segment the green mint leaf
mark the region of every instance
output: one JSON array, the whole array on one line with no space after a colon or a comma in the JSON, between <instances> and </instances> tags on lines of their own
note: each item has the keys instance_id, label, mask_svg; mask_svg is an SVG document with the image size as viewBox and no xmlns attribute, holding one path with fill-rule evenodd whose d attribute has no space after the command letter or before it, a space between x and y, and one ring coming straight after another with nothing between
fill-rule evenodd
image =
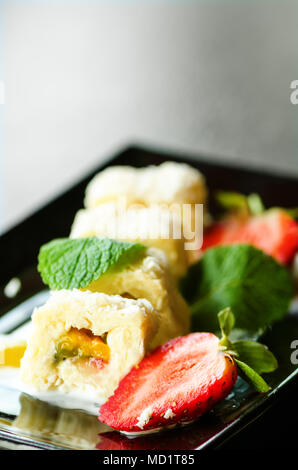
<instances>
[{"instance_id":1,"label":"green mint leaf","mask_svg":"<svg viewBox=\"0 0 298 470\"><path fill-rule=\"evenodd\" d=\"M117 241L106 238L88 237L89 238L67 239L56 239L42 246L39 253L38 260L38 270L42 277L44 283L54 290L80 288L84 288L97 279L109 270L114 269L120 270L124 267L136 261L143 256L146 247L137 243L129 243Z\"/></svg>"},{"instance_id":2,"label":"green mint leaf","mask_svg":"<svg viewBox=\"0 0 298 470\"><path fill-rule=\"evenodd\" d=\"M234 326L235 322L235 318L230 308L229 307L220 311L218 314L218 320L220 327L221 332L223 337L229 337L230 334Z\"/></svg>"},{"instance_id":3,"label":"green mint leaf","mask_svg":"<svg viewBox=\"0 0 298 470\"><path fill-rule=\"evenodd\" d=\"M276 261L270 256L250 245L244 244L237 244L229 246L218 246L207 250L199 261L189 268L187 275L183 278L180 285L182 293L191 306L193 330L217 332L218 328L217 312L230 306L235 317L235 328L246 330L250 335L255 333L282 318L287 314L290 301L293 294L293 284L290 274L287 269Z\"/></svg>"},{"instance_id":4,"label":"green mint leaf","mask_svg":"<svg viewBox=\"0 0 298 470\"><path fill-rule=\"evenodd\" d=\"M256 372L253 369L243 362L237 359L234 359L236 363L246 378L248 378L258 392L263 393L267 393L270 389L270 388L263 378Z\"/></svg>"},{"instance_id":5,"label":"green mint leaf","mask_svg":"<svg viewBox=\"0 0 298 470\"><path fill-rule=\"evenodd\" d=\"M254 193L253 193L248 196L247 197L247 204L251 215L258 215L262 214L265 210L265 208L261 198L258 194Z\"/></svg>"}]
</instances>

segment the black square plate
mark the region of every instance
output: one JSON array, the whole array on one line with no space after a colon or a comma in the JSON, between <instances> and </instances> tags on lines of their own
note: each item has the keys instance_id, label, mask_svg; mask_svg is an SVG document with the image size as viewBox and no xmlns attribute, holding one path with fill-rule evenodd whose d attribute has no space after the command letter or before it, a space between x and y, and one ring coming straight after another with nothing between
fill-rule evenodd
<instances>
[{"instance_id":1,"label":"black square plate","mask_svg":"<svg viewBox=\"0 0 298 470\"><path fill-rule=\"evenodd\" d=\"M268 332L263 340L277 356L279 363L279 369L265 378L273 388L267 395L258 395L245 383L239 379L232 394L212 411L190 426L162 433L158 435L146 436L130 439L115 432L108 432L95 418L81 411L71 411L49 405L12 389L0 387L0 448L81 449L158 449L162 450L195 449L218 447L264 413L277 399L281 399L298 385L298 372L290 359L291 352L290 345L294 339L298 339L298 318L293 311L285 320L277 324ZM213 159L211 164L205 156L194 156L176 155L134 147L130 147L112 159L108 160L77 184L0 237L0 333L8 333L13 331L29 319L34 307L41 304L47 294L36 270L37 254L41 245L53 238L67 236L76 211L82 207L85 188L91 177L100 170L109 165L130 165L140 167L152 164L158 164L166 160L189 163L200 170L205 176L212 196L213 190L220 189L239 191L245 193L256 192L260 194L267 206L277 206L292 207L297 205L297 196L298 180L292 177L276 175L221 163ZM12 277L19 277L22 287L18 294L12 299L5 296L4 287ZM215 207L211 199L210 210L214 213Z\"/></svg>"}]
</instances>

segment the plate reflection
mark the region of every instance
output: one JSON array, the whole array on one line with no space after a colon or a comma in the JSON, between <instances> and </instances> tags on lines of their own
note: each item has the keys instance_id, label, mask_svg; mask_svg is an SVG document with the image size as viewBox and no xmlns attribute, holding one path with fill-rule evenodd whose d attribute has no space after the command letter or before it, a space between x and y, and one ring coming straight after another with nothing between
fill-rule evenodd
<instances>
[{"instance_id":1,"label":"plate reflection","mask_svg":"<svg viewBox=\"0 0 298 470\"><path fill-rule=\"evenodd\" d=\"M111 430L108 426L98 421L97 417L78 410L64 409L46 403L25 394L21 394L20 399L21 409L19 414L12 423L11 427L11 431L21 431L25 434L29 434L31 438L45 440L46 442L55 443L60 446L76 449L95 449L99 441L99 434Z\"/></svg>"}]
</instances>

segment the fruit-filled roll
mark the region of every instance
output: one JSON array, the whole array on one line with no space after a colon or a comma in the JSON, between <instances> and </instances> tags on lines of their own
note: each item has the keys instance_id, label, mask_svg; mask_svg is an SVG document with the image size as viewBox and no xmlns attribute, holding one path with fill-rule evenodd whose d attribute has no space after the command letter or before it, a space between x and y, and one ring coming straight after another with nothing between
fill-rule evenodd
<instances>
[{"instance_id":1,"label":"fruit-filled roll","mask_svg":"<svg viewBox=\"0 0 298 470\"><path fill-rule=\"evenodd\" d=\"M151 347L159 326L159 315L149 301L124 298L117 295L112 296L101 293L84 292L74 289L53 292L45 305L36 309L32 315L33 329L21 366L21 377L23 381L38 391L54 390L65 392L78 392L91 397L99 403L103 403L113 393L119 382L134 365L138 364L145 354Z\"/></svg>"}]
</instances>

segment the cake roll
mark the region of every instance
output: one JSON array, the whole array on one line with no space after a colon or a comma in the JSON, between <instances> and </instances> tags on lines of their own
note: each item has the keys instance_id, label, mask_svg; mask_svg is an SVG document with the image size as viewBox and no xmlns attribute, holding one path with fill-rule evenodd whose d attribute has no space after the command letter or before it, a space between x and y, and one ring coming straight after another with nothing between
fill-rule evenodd
<instances>
[{"instance_id":1,"label":"cake roll","mask_svg":"<svg viewBox=\"0 0 298 470\"><path fill-rule=\"evenodd\" d=\"M109 167L96 175L87 186L85 200L85 208L92 208L108 201L113 201L125 198L127 205L138 204L145 206L149 206L153 204L164 204L169 205L178 204L205 204L207 197L207 190L204 177L198 170L185 163L179 163L168 161L158 166L149 166L142 168L136 168L128 166L115 166Z\"/></svg>"},{"instance_id":2,"label":"cake roll","mask_svg":"<svg viewBox=\"0 0 298 470\"><path fill-rule=\"evenodd\" d=\"M188 306L178 290L171 274L165 254L160 250L153 248L148 248L144 256L134 263L129 265L118 271L113 270L107 272L88 285L85 290L93 292L103 292L109 295L119 295L123 297L135 299L147 299L153 306L160 316L158 330L152 341L151 347L158 346L175 337L189 333L190 323L190 314Z\"/></svg>"},{"instance_id":3,"label":"cake roll","mask_svg":"<svg viewBox=\"0 0 298 470\"><path fill-rule=\"evenodd\" d=\"M50 298L43 306L36 308L32 316L32 333L24 356L21 362L21 380L33 390L41 392L47 391L72 392L94 400L99 404L104 403L117 387L119 382L129 371L134 365L138 364L145 354L151 348L159 329L160 316L147 299L134 299L74 289L56 291L52 292Z\"/></svg>"},{"instance_id":4,"label":"cake roll","mask_svg":"<svg viewBox=\"0 0 298 470\"><path fill-rule=\"evenodd\" d=\"M111 202L103 204L93 208L80 210L76 215L72 227L70 235L71 238L79 238L93 236L105 237L125 241L139 242L147 246L155 247L164 251L168 258L171 270L174 276L178 278L185 274L188 266L188 257L185 248L186 241L184 237L180 220L174 213L168 210L157 207L153 207L137 209L120 209L116 203Z\"/></svg>"},{"instance_id":5,"label":"cake roll","mask_svg":"<svg viewBox=\"0 0 298 470\"><path fill-rule=\"evenodd\" d=\"M160 208L170 210L179 218L183 237L188 243L184 244L187 251L188 262L192 263L196 256L197 251L201 248L202 242L203 227L208 221L208 215L206 207L207 201L207 189L203 175L196 169L187 164L167 161L158 166L150 166L143 168L137 168L126 166L117 166L109 167L96 175L86 187L85 206L88 209L110 202L133 209L156 206Z\"/></svg>"}]
</instances>

